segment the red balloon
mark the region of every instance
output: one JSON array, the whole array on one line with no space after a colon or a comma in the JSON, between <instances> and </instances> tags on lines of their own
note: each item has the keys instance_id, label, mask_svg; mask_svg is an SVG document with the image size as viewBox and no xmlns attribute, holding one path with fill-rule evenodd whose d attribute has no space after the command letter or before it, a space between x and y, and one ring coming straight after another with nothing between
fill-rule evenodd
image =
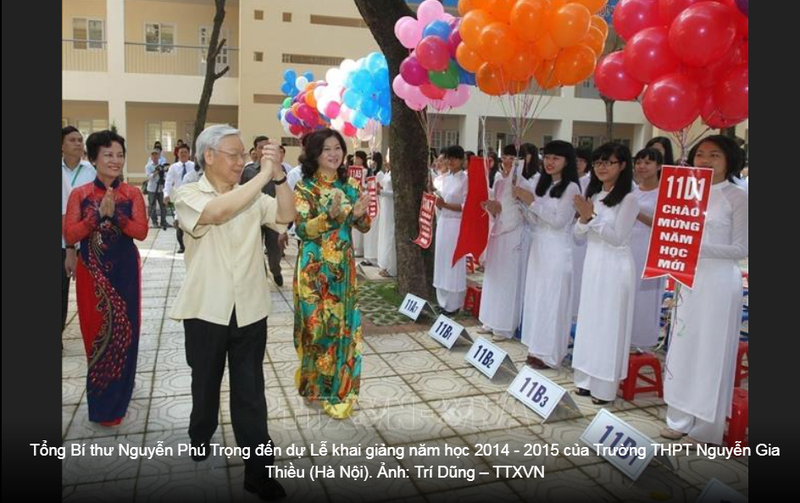
<instances>
[{"instance_id":1,"label":"red balloon","mask_svg":"<svg viewBox=\"0 0 800 503\"><path fill-rule=\"evenodd\" d=\"M627 41L637 33L643 29L661 25L659 14L659 9L658 0L620 0L613 12L613 24L617 33L623 40Z\"/></svg>"},{"instance_id":2,"label":"red balloon","mask_svg":"<svg viewBox=\"0 0 800 503\"><path fill-rule=\"evenodd\" d=\"M691 5L708 0L659 0L659 15L661 22L661 24L669 28L671 24L680 13ZM720 0L712 0L716 2Z\"/></svg>"},{"instance_id":3,"label":"red balloon","mask_svg":"<svg viewBox=\"0 0 800 503\"><path fill-rule=\"evenodd\" d=\"M735 66L726 73L714 89L714 100L717 107L723 116L733 119L743 120L748 117L749 73L748 66L744 64Z\"/></svg>"},{"instance_id":4,"label":"red balloon","mask_svg":"<svg viewBox=\"0 0 800 503\"><path fill-rule=\"evenodd\" d=\"M682 66L682 72L688 76L699 85L703 88L710 88L716 85L721 79L726 72L730 69L732 65L736 64L736 60L740 57L741 51L739 47L735 47L730 50L724 56L708 65L703 67L697 67L685 65Z\"/></svg>"},{"instance_id":5,"label":"red balloon","mask_svg":"<svg viewBox=\"0 0 800 503\"><path fill-rule=\"evenodd\" d=\"M737 38L748 38L749 34L749 28L748 17L743 14L738 7L735 0L717 0L731 9L737 26Z\"/></svg>"},{"instance_id":6,"label":"red balloon","mask_svg":"<svg viewBox=\"0 0 800 503\"><path fill-rule=\"evenodd\" d=\"M434 36L427 36L420 41L416 47L415 52L416 57L422 67L427 70L438 71L445 71L448 67L450 59L450 54L449 47L445 41L438 37Z\"/></svg>"},{"instance_id":7,"label":"red balloon","mask_svg":"<svg viewBox=\"0 0 800 503\"><path fill-rule=\"evenodd\" d=\"M701 99L699 87L686 76L680 73L673 73L661 77L650 84L644 94L642 101L642 107L645 115L652 124L665 131L679 131L691 125L699 115L700 111Z\"/></svg>"},{"instance_id":8,"label":"red balloon","mask_svg":"<svg viewBox=\"0 0 800 503\"><path fill-rule=\"evenodd\" d=\"M430 99L437 100L443 99L447 91L429 83L418 86L422 94Z\"/></svg>"},{"instance_id":9,"label":"red balloon","mask_svg":"<svg viewBox=\"0 0 800 503\"><path fill-rule=\"evenodd\" d=\"M731 127L740 122L739 120L734 120L724 117L718 110L714 101L713 92L708 92L701 107L701 118L705 124L712 128L719 129Z\"/></svg>"},{"instance_id":10,"label":"red balloon","mask_svg":"<svg viewBox=\"0 0 800 503\"><path fill-rule=\"evenodd\" d=\"M729 7L715 2L702 2L689 7L680 14L672 24L669 30L669 43L674 53L683 63L693 66L705 66L720 58L731 49L735 41L737 32L733 17L733 13Z\"/></svg>"},{"instance_id":11,"label":"red balloon","mask_svg":"<svg viewBox=\"0 0 800 503\"><path fill-rule=\"evenodd\" d=\"M348 137L352 137L356 135L357 129L354 125L349 122L345 122L343 129L343 134Z\"/></svg>"},{"instance_id":12,"label":"red balloon","mask_svg":"<svg viewBox=\"0 0 800 503\"><path fill-rule=\"evenodd\" d=\"M624 63L624 56L622 51L616 51L606 56L603 60L599 62L595 71L594 80L599 92L604 96L615 100L626 101L635 100L641 93L645 85L633 77L625 70Z\"/></svg>"},{"instance_id":13,"label":"red balloon","mask_svg":"<svg viewBox=\"0 0 800 503\"><path fill-rule=\"evenodd\" d=\"M668 31L666 27L652 27L643 30L633 36L623 50L625 68L631 76L645 83L649 82L663 75L677 71L680 63L670 49L668 39Z\"/></svg>"}]
</instances>

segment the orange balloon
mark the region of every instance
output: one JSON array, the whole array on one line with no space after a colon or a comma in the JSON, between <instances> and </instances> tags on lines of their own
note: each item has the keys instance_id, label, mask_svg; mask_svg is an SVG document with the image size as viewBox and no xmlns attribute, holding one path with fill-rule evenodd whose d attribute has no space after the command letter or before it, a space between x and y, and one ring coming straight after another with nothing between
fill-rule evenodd
<instances>
[{"instance_id":1,"label":"orange balloon","mask_svg":"<svg viewBox=\"0 0 800 503\"><path fill-rule=\"evenodd\" d=\"M570 3L561 7L555 11L551 11L549 30L553 40L557 46L563 48L572 46L580 42L587 33L591 24L591 14L587 8L583 5L575 3Z\"/></svg>"},{"instance_id":2,"label":"orange balloon","mask_svg":"<svg viewBox=\"0 0 800 503\"><path fill-rule=\"evenodd\" d=\"M514 80L526 80L531 76L538 65L539 62L531 52L527 50L518 50L513 54L511 58L502 65L505 75Z\"/></svg>"},{"instance_id":3,"label":"orange balloon","mask_svg":"<svg viewBox=\"0 0 800 503\"><path fill-rule=\"evenodd\" d=\"M581 43L586 45L590 47L595 53L597 57L601 56L603 54L605 46L605 38L600 30L596 27L592 26L586 36L581 42Z\"/></svg>"},{"instance_id":4,"label":"orange balloon","mask_svg":"<svg viewBox=\"0 0 800 503\"><path fill-rule=\"evenodd\" d=\"M597 57L594 51L589 47L583 44L579 44L574 46L563 49L560 53L555 62L554 71L555 77L562 85L571 86L583 81L591 75L595 68Z\"/></svg>"},{"instance_id":5,"label":"orange balloon","mask_svg":"<svg viewBox=\"0 0 800 503\"><path fill-rule=\"evenodd\" d=\"M309 92L307 92L305 96L305 100L308 105L316 109L317 105L317 102L313 93L313 91Z\"/></svg>"},{"instance_id":6,"label":"orange balloon","mask_svg":"<svg viewBox=\"0 0 800 503\"><path fill-rule=\"evenodd\" d=\"M521 93L528 89L530 85L530 79L528 78L523 80L513 80L509 83L508 90L509 95L513 95Z\"/></svg>"},{"instance_id":7,"label":"orange balloon","mask_svg":"<svg viewBox=\"0 0 800 503\"><path fill-rule=\"evenodd\" d=\"M456 58L459 65L467 71L473 73L477 71L484 62L483 58L479 54L478 52L473 50L462 41L458 46L456 52Z\"/></svg>"},{"instance_id":8,"label":"orange balloon","mask_svg":"<svg viewBox=\"0 0 800 503\"><path fill-rule=\"evenodd\" d=\"M554 68L556 59L550 59L542 62L539 66L534 74L535 79L541 88L547 90L558 86L560 84L555 76Z\"/></svg>"},{"instance_id":9,"label":"orange balloon","mask_svg":"<svg viewBox=\"0 0 800 503\"><path fill-rule=\"evenodd\" d=\"M573 2L586 6L593 15L601 11L607 4L609 0L570 0Z\"/></svg>"},{"instance_id":10,"label":"orange balloon","mask_svg":"<svg viewBox=\"0 0 800 503\"><path fill-rule=\"evenodd\" d=\"M559 48L555 43L549 33L545 33L533 43L534 48L539 59L544 60L553 59L558 55Z\"/></svg>"},{"instance_id":11,"label":"orange balloon","mask_svg":"<svg viewBox=\"0 0 800 503\"><path fill-rule=\"evenodd\" d=\"M500 22L492 22L481 31L480 40L479 52L485 61L495 64L501 64L508 60L517 50L518 44L509 27L508 24Z\"/></svg>"},{"instance_id":12,"label":"orange balloon","mask_svg":"<svg viewBox=\"0 0 800 503\"><path fill-rule=\"evenodd\" d=\"M477 9L487 9L491 4L493 0L459 0L458 5L458 9L459 15L463 17L468 12Z\"/></svg>"},{"instance_id":13,"label":"orange balloon","mask_svg":"<svg viewBox=\"0 0 800 503\"><path fill-rule=\"evenodd\" d=\"M600 16L594 15L591 19L591 26L599 29L603 34L605 40L608 36L609 28L607 22Z\"/></svg>"},{"instance_id":14,"label":"orange balloon","mask_svg":"<svg viewBox=\"0 0 800 503\"><path fill-rule=\"evenodd\" d=\"M489 7L489 12L495 21L499 21L505 23L509 23L510 14L517 0L494 0Z\"/></svg>"},{"instance_id":15,"label":"orange balloon","mask_svg":"<svg viewBox=\"0 0 800 503\"><path fill-rule=\"evenodd\" d=\"M501 67L490 63L484 63L476 73L476 82L480 90L489 95L498 96L507 93L507 83L503 76Z\"/></svg>"},{"instance_id":16,"label":"orange balloon","mask_svg":"<svg viewBox=\"0 0 800 503\"><path fill-rule=\"evenodd\" d=\"M551 12L555 12L556 11L563 6L569 3L572 3L576 0L550 0L549 3L549 7Z\"/></svg>"},{"instance_id":17,"label":"orange balloon","mask_svg":"<svg viewBox=\"0 0 800 503\"><path fill-rule=\"evenodd\" d=\"M474 50L480 49L480 39L481 31L491 22L491 18L488 12L482 9L476 9L469 12L463 17L459 28L459 32L462 40Z\"/></svg>"},{"instance_id":18,"label":"orange balloon","mask_svg":"<svg viewBox=\"0 0 800 503\"><path fill-rule=\"evenodd\" d=\"M518 0L510 14L510 26L518 38L524 41L531 42L536 40L541 37L546 28L548 11L548 5L547 0Z\"/></svg>"}]
</instances>

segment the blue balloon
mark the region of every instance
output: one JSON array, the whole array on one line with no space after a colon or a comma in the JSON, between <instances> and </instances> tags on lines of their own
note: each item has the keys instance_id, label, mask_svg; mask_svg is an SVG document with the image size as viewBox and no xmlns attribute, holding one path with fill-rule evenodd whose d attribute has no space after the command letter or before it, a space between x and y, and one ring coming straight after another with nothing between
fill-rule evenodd
<instances>
[{"instance_id":1,"label":"blue balloon","mask_svg":"<svg viewBox=\"0 0 800 503\"><path fill-rule=\"evenodd\" d=\"M390 124L391 118L391 107L387 108L380 108L377 114L377 118L380 123L385 126Z\"/></svg>"},{"instance_id":2,"label":"blue balloon","mask_svg":"<svg viewBox=\"0 0 800 503\"><path fill-rule=\"evenodd\" d=\"M295 81L297 77L297 75L295 71L291 69L287 69L284 73L284 81L290 83L294 84Z\"/></svg>"},{"instance_id":3,"label":"blue balloon","mask_svg":"<svg viewBox=\"0 0 800 503\"><path fill-rule=\"evenodd\" d=\"M346 90L343 96L343 101L350 109L357 110L361 104L363 98L355 89L351 88Z\"/></svg>"},{"instance_id":4,"label":"blue balloon","mask_svg":"<svg viewBox=\"0 0 800 503\"><path fill-rule=\"evenodd\" d=\"M446 42L447 42L451 31L451 28L447 22L440 20L436 20L429 23L424 29L422 34L422 38L429 36L434 36L439 38Z\"/></svg>"},{"instance_id":5,"label":"blue balloon","mask_svg":"<svg viewBox=\"0 0 800 503\"><path fill-rule=\"evenodd\" d=\"M361 104L361 107L359 111L369 118L373 118L378 111L379 107L378 101L374 99L364 99Z\"/></svg>"},{"instance_id":6,"label":"blue balloon","mask_svg":"<svg viewBox=\"0 0 800 503\"><path fill-rule=\"evenodd\" d=\"M366 70L358 70L352 74L352 82L350 87L358 91L363 94L366 94L370 86L371 88L371 81L372 79L369 72Z\"/></svg>"},{"instance_id":7,"label":"blue balloon","mask_svg":"<svg viewBox=\"0 0 800 503\"><path fill-rule=\"evenodd\" d=\"M476 82L475 79L475 74L468 72L458 65L457 64L459 73L459 83L474 86Z\"/></svg>"},{"instance_id":8,"label":"blue balloon","mask_svg":"<svg viewBox=\"0 0 800 503\"><path fill-rule=\"evenodd\" d=\"M373 52L365 58L365 65L367 70L371 73L375 73L380 69L384 68L388 69L387 63L385 57L381 53L377 52Z\"/></svg>"},{"instance_id":9,"label":"blue balloon","mask_svg":"<svg viewBox=\"0 0 800 503\"><path fill-rule=\"evenodd\" d=\"M314 81L314 77L312 72L308 71L303 74L303 75L309 82L313 82Z\"/></svg>"},{"instance_id":10,"label":"blue balloon","mask_svg":"<svg viewBox=\"0 0 800 503\"><path fill-rule=\"evenodd\" d=\"M284 82L281 87L281 90L284 95L291 95L292 89L294 89L294 84L289 84L288 82Z\"/></svg>"},{"instance_id":11,"label":"blue balloon","mask_svg":"<svg viewBox=\"0 0 800 503\"><path fill-rule=\"evenodd\" d=\"M387 90L390 88L389 77L389 73L388 69L380 69L374 73L373 80L374 87L378 90Z\"/></svg>"},{"instance_id":12,"label":"blue balloon","mask_svg":"<svg viewBox=\"0 0 800 503\"><path fill-rule=\"evenodd\" d=\"M353 114L351 122L356 128L361 129L365 127L368 121L368 117L364 114L359 111Z\"/></svg>"}]
</instances>

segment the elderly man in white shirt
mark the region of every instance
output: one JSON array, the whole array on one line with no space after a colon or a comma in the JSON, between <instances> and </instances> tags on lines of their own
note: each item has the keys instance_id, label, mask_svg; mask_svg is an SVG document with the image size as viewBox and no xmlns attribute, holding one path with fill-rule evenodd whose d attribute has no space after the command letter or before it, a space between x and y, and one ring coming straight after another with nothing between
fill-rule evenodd
<instances>
[{"instance_id":1,"label":"elderly man in white shirt","mask_svg":"<svg viewBox=\"0 0 800 503\"><path fill-rule=\"evenodd\" d=\"M65 213L67 201L70 193L73 188L92 182L96 176L96 169L87 161L82 160L84 149L83 135L73 126L62 127L62 218ZM68 308L68 300L70 284L70 280L74 275L77 264L77 257L75 245L67 245L64 238L62 226L62 333L65 328Z\"/></svg>"},{"instance_id":2,"label":"elderly man in white shirt","mask_svg":"<svg viewBox=\"0 0 800 503\"><path fill-rule=\"evenodd\" d=\"M279 162L278 146L268 145L261 160L262 169L247 184L239 185L244 163L248 156L238 130L224 125L215 125L204 130L196 140L197 160L205 172L198 182L185 184L172 192L180 225L186 233L186 276L170 314L172 319L184 321L187 362L192 370L192 394L193 404L189 425L193 460L202 462L210 453L209 443L218 426L220 387L227 359L229 371L232 426L238 445L256 453L256 447L271 442L267 426L267 410L263 369L267 334L267 320L271 307L271 298L261 241L261 226L266 225L281 233L296 216L294 200ZM274 455L253 454L245 460L244 489L267 501L287 495L280 484L270 476L266 466L274 464ZM272 181L276 186L275 197L262 193L262 188Z\"/></svg>"},{"instance_id":3,"label":"elderly man in white shirt","mask_svg":"<svg viewBox=\"0 0 800 503\"><path fill-rule=\"evenodd\" d=\"M183 185L186 175L195 170L195 163L189 160L190 150L188 145L181 145L178 150L178 162L171 165L166 175L164 191L164 200L165 204L169 204L174 191ZM179 245L179 249L177 253L185 253L185 247L183 238L185 233L177 222L177 214L176 216L176 235Z\"/></svg>"}]
</instances>

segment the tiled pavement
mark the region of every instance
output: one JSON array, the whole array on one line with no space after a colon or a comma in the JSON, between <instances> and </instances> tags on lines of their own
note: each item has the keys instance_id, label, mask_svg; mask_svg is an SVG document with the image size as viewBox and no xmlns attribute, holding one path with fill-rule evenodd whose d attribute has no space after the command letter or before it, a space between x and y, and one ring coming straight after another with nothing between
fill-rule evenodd
<instances>
[{"instance_id":1,"label":"tiled pavement","mask_svg":"<svg viewBox=\"0 0 800 503\"><path fill-rule=\"evenodd\" d=\"M270 432L275 444L284 448L293 443L308 448L301 459L279 455L277 465L309 469L315 465L367 464L374 474L381 465L390 468L436 464L432 459L379 457L373 459L309 456L308 447L323 440L350 445L384 443L389 446L470 446L473 454L477 443L508 444L512 451L528 444L573 445L599 409L584 398L575 398L585 417L543 422L505 391L515 376L502 369L491 382L463 360L468 346L459 343L449 352L427 336L423 325L418 332L366 335L359 406L350 420L336 421L327 418L316 405L307 406L292 388L296 359L292 343L291 266L295 250L290 248L283 263L285 287L273 289L265 368ZM677 473L656 465L649 468L634 485L610 464L596 457L528 457L513 455L448 457L447 465L487 470L491 465L545 465L545 479L502 479L478 476L473 483L463 478L433 480L416 478L412 469L410 480L382 479L359 483L343 479L318 480L282 479L291 501L397 501L693 501L712 476L746 495L748 491L748 459L710 461L696 456L676 457ZM185 275L183 256L175 254L175 232L151 229L148 239L140 244L143 262L142 328L135 391L126 419L118 428L107 428L88 422L85 389L86 360L75 311L74 288L70 301L70 321L63 335L62 382L62 432L64 445L80 443L114 446L124 443L141 446L188 444L187 426L191 405L189 369L185 361L183 327L166 316ZM214 456L198 464L186 456L148 459L68 457L62 462L62 499L68 501L259 501L243 489L243 459ZM666 408L663 401L653 395L628 402L618 399L609 409L658 442ZM226 374L222 387L220 426L213 440L225 446L235 446L228 404L229 391ZM543 373L569 390L574 389L569 368ZM501 343L520 369L527 351L517 342Z\"/></svg>"}]
</instances>

